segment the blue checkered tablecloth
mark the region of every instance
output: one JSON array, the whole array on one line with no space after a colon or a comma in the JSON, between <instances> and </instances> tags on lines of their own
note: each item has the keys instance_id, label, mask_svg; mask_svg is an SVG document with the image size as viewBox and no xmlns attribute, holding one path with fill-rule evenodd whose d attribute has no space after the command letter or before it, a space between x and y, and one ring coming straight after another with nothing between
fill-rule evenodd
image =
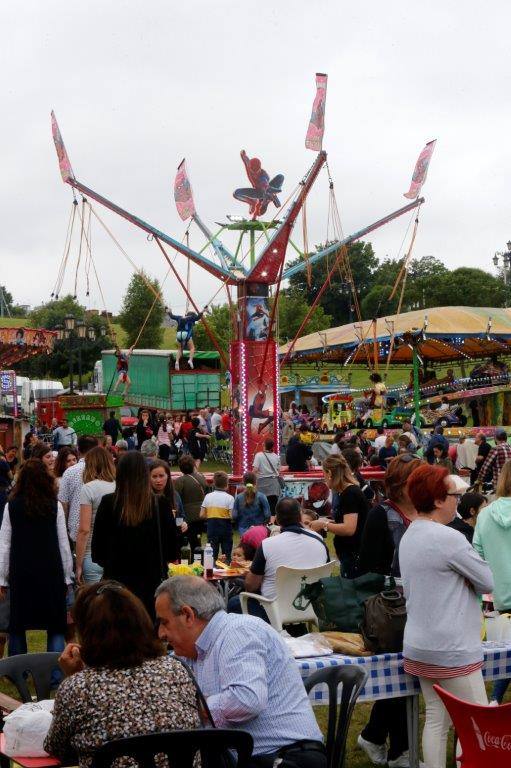
<instances>
[{"instance_id":1,"label":"blue checkered tablecloth","mask_svg":"<svg viewBox=\"0 0 511 768\"><path fill-rule=\"evenodd\" d=\"M359 702L413 695L420 693L420 688L417 678L409 675L403 670L403 655L399 654L385 654L368 657L356 657L337 654L323 657L296 659L303 680L318 670L326 667L344 664L351 665L356 664L364 667L368 674L368 679L359 697ZM483 642L484 659L483 674L486 681L511 678L511 643ZM328 691L326 685L318 685L310 692L311 704L326 704L328 700Z\"/></svg>"}]
</instances>

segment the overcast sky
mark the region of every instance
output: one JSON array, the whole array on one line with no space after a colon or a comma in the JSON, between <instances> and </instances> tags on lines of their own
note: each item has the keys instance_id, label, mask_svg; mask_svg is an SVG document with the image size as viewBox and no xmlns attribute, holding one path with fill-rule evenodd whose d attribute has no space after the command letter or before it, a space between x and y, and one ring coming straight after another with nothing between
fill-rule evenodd
<instances>
[{"instance_id":1,"label":"overcast sky","mask_svg":"<svg viewBox=\"0 0 511 768\"><path fill-rule=\"evenodd\" d=\"M429 172L414 255L435 255L452 268L463 265L492 269L491 258L511 237L509 174L511 163L510 119L511 7L503 0L486 3L457 0L404 1L284 0L251 3L231 0L151 0L88 0L82 3L56 0L3 1L0 6L0 67L2 175L0 186L0 277L19 303L38 304L49 299L62 254L72 195L61 180L50 130L50 110L54 108L77 179L180 240L185 229L173 205L172 186L177 164L186 155L198 213L212 226L229 214L245 214L246 207L232 198L233 189L247 184L238 151L259 156L270 175L285 174L284 199L314 160L314 154L303 146L319 71L329 73L324 146L335 182L344 232L349 233L403 205L416 159L426 140L438 139ZM132 272L128 263L97 226L93 230L93 252L109 308L117 311ZM143 233L98 206L100 213L136 263L161 280L167 267L155 243L149 243ZM324 171L312 191L308 210L310 243L319 243L326 238L328 187ZM378 257L397 256L410 217L405 217L370 236ZM198 304L206 304L218 287L214 278L193 268L191 289ZM165 288L166 301L179 312L186 299L170 277ZM87 300L82 272L77 295L83 303L102 308L96 284ZM75 243L63 292L71 291L78 247ZM191 247L202 248L201 234L192 230ZM183 275L187 269L184 258L177 257ZM294 235L301 244L300 225Z\"/></svg>"}]
</instances>

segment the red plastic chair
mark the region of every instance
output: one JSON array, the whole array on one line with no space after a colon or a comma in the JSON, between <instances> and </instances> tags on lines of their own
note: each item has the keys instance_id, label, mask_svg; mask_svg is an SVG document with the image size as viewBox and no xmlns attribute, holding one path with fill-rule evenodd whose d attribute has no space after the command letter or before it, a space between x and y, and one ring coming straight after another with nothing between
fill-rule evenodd
<instances>
[{"instance_id":1,"label":"red plastic chair","mask_svg":"<svg viewBox=\"0 0 511 768\"><path fill-rule=\"evenodd\" d=\"M460 768L511 768L511 704L492 707L474 704L460 699L447 692L438 685L434 685L434 689L443 702L450 715L461 745L462 753L458 758Z\"/></svg>"}]
</instances>

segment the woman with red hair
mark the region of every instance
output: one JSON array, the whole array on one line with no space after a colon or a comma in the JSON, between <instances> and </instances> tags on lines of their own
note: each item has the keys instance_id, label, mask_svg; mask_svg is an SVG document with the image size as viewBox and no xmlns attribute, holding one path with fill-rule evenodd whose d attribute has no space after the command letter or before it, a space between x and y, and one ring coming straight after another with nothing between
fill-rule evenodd
<instances>
[{"instance_id":1,"label":"woman with red hair","mask_svg":"<svg viewBox=\"0 0 511 768\"><path fill-rule=\"evenodd\" d=\"M407 673L418 676L426 707L426 717L423 735L423 754L427 768L445 768L447 735L450 723L449 715L433 689L433 684L438 684L459 698L483 705L488 703L482 674L481 611L477 595L493 591L493 578L490 568L475 551L464 536L447 525L455 518L458 499L460 495L455 476L449 474L446 468L436 465L423 465L414 470L408 479L408 495L417 512L417 519L410 524L400 543L399 560L404 592L407 603L407 620L404 636L404 668Z\"/></svg>"}]
</instances>

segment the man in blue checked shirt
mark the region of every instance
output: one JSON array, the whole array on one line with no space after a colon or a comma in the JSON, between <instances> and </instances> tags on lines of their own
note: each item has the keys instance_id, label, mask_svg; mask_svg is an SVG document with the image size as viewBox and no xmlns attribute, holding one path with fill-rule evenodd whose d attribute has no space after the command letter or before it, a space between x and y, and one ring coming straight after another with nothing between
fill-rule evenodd
<instances>
[{"instance_id":1,"label":"man in blue checked shirt","mask_svg":"<svg viewBox=\"0 0 511 768\"><path fill-rule=\"evenodd\" d=\"M159 637L170 644L177 655L190 665L208 705L215 725L220 728L241 728L253 736L254 746L250 768L271 768L278 757L298 768L326 768L326 755L320 732L295 661L285 643L271 627L259 618L226 613L223 600L217 591L200 577L175 576L162 583L156 591L156 612L159 623Z\"/></svg>"}]
</instances>

